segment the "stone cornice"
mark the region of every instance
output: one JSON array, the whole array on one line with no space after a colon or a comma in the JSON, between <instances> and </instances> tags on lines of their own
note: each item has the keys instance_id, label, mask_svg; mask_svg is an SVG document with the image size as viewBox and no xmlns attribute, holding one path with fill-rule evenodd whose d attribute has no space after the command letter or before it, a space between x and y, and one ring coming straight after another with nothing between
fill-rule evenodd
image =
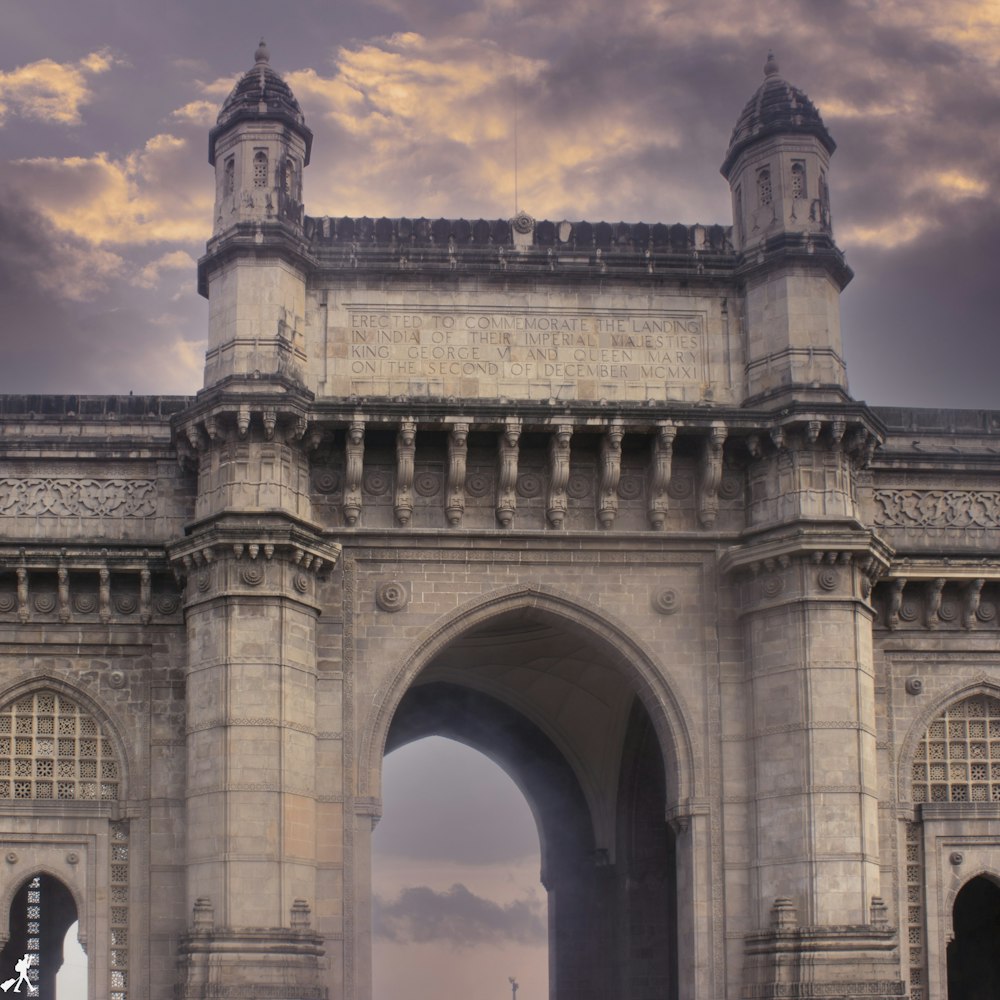
<instances>
[{"instance_id":1,"label":"stone cornice","mask_svg":"<svg viewBox=\"0 0 1000 1000\"><path fill-rule=\"evenodd\" d=\"M856 562L871 583L886 572L891 562L893 551L877 536L856 522L816 522L801 522L762 532L747 533L743 542L725 552L720 560L720 569L723 573L744 572L757 573L773 564L782 565L793 559L807 558L818 563L832 555L837 562Z\"/></svg>"},{"instance_id":2,"label":"stone cornice","mask_svg":"<svg viewBox=\"0 0 1000 1000\"><path fill-rule=\"evenodd\" d=\"M805 234L784 232L768 239L765 245L750 249L741 256L735 275L745 281L758 280L773 270L802 269L825 272L841 292L853 278L854 272L847 264L842 252L827 234Z\"/></svg>"},{"instance_id":3,"label":"stone cornice","mask_svg":"<svg viewBox=\"0 0 1000 1000\"><path fill-rule=\"evenodd\" d=\"M264 222L241 222L227 229L222 236L209 241L206 254L199 259L197 266L198 293L208 298L208 280L210 272L236 258L249 258L260 261L277 258L284 260L308 274L316 268L316 260L309 251L309 247L295 227L280 220Z\"/></svg>"},{"instance_id":4,"label":"stone cornice","mask_svg":"<svg viewBox=\"0 0 1000 1000\"><path fill-rule=\"evenodd\" d=\"M340 544L325 540L320 529L282 516L252 515L221 515L195 527L187 538L169 546L169 558L175 573L184 581L192 571L226 560L245 562L248 567L277 560L287 562L300 571L323 577L330 573L338 561L341 551Z\"/></svg>"}]
</instances>

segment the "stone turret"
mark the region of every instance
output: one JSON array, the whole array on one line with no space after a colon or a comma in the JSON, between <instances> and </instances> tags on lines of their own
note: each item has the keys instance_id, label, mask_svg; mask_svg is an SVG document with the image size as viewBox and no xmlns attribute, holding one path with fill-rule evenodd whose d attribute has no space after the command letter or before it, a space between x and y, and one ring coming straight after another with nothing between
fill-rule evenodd
<instances>
[{"instance_id":1,"label":"stone turret","mask_svg":"<svg viewBox=\"0 0 1000 1000\"><path fill-rule=\"evenodd\" d=\"M209 161L216 169L216 187L213 236L199 265L199 292L210 299L209 340L205 373L206 388L229 376L283 375L299 381L305 358L303 328L306 268L303 246L302 173L310 158L312 135L289 85L269 66L269 55L263 39L255 52L254 66L242 75L224 103L209 137Z\"/></svg>"},{"instance_id":2,"label":"stone turret","mask_svg":"<svg viewBox=\"0 0 1000 1000\"><path fill-rule=\"evenodd\" d=\"M765 79L738 117L721 171L732 188L734 248L743 255L741 269L746 283L747 395L750 399L785 404L795 397L835 401L846 397L847 381L841 346L839 294L853 275L833 241L828 185L829 165L835 144L810 98L782 78L772 53L764 66Z\"/></svg>"},{"instance_id":3,"label":"stone turret","mask_svg":"<svg viewBox=\"0 0 1000 1000\"><path fill-rule=\"evenodd\" d=\"M302 223L302 170L309 162L312 140L299 105L288 85L270 66L266 43L262 40L255 53L255 65L242 76L225 101L209 137L209 161L216 169L215 232L217 236L239 222L267 222L280 220L300 231Z\"/></svg>"}]
</instances>

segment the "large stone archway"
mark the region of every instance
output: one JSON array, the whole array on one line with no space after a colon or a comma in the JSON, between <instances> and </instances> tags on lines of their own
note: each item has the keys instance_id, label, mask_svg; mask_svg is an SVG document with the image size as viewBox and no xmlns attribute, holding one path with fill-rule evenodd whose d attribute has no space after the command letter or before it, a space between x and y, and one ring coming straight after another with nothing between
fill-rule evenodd
<instances>
[{"instance_id":1,"label":"large stone archway","mask_svg":"<svg viewBox=\"0 0 1000 1000\"><path fill-rule=\"evenodd\" d=\"M522 604L473 624L435 652L409 685L394 711L385 744L387 752L426 735L446 735L482 752L503 767L521 788L538 823L543 880L549 899L550 995L555 1000L613 996L628 1000L660 1000L678 995L677 941L679 921L689 917L678 909L675 841L666 819L667 806L676 802L676 786L667 781L660 741L634 675L605 637L553 612Z\"/></svg>"}]
</instances>

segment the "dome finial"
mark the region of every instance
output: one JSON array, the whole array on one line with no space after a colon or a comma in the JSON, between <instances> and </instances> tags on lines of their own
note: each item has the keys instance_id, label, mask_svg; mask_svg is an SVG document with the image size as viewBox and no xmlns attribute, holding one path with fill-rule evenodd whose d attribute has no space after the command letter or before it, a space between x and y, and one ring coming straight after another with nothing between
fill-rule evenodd
<instances>
[{"instance_id":1,"label":"dome finial","mask_svg":"<svg viewBox=\"0 0 1000 1000\"><path fill-rule=\"evenodd\" d=\"M779 67L776 59L774 55L773 50L769 50L764 68L764 73L765 77L776 76L779 72Z\"/></svg>"},{"instance_id":2,"label":"dome finial","mask_svg":"<svg viewBox=\"0 0 1000 1000\"><path fill-rule=\"evenodd\" d=\"M259 45L255 52L255 63L260 64L269 62L269 55L265 40L261 38Z\"/></svg>"}]
</instances>

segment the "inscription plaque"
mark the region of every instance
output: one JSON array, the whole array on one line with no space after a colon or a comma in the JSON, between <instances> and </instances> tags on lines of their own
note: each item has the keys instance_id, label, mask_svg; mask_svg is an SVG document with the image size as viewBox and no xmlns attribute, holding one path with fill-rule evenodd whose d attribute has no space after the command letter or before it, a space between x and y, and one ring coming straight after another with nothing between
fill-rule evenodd
<instances>
[{"instance_id":1,"label":"inscription plaque","mask_svg":"<svg viewBox=\"0 0 1000 1000\"><path fill-rule=\"evenodd\" d=\"M546 309L430 309L352 304L346 307L342 328L331 333L330 382L334 392L347 394L431 396L634 400L698 398L707 382L705 315L697 312L578 311Z\"/></svg>"}]
</instances>

